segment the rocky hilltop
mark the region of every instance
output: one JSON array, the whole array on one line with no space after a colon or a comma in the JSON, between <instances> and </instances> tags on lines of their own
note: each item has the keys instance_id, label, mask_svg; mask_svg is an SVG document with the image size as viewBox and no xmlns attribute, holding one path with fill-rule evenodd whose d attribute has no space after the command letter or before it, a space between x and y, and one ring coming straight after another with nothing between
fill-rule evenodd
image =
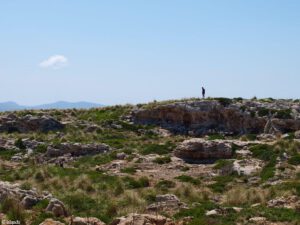
<instances>
[{"instance_id":1,"label":"rocky hilltop","mask_svg":"<svg viewBox=\"0 0 300 225\"><path fill-rule=\"evenodd\" d=\"M221 98L214 100L194 100L164 104L160 104L136 110L133 114L133 121L138 124L144 124L148 125L155 124L167 129L175 133L196 136L219 133L230 135L237 135L253 133L254 134L279 132L284 133L293 132L300 129L300 107L298 102L279 100L271 100L263 102L259 101L244 100L240 99L235 100Z\"/></svg>"},{"instance_id":2,"label":"rocky hilltop","mask_svg":"<svg viewBox=\"0 0 300 225\"><path fill-rule=\"evenodd\" d=\"M300 222L300 105L298 100L252 99L253 100L217 98L218 99L190 99L135 105L117 106L84 110L75 109L59 110L29 110L0 113L0 220L5 221L17 221L21 224L34 225L130 225L194 225L237 224L296 225Z\"/></svg>"}]
</instances>

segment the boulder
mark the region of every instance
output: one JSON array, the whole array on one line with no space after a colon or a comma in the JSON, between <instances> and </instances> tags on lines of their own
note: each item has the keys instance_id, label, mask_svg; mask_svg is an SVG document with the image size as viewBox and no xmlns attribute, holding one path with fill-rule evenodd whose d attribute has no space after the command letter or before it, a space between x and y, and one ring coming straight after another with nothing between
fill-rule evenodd
<instances>
[{"instance_id":1,"label":"boulder","mask_svg":"<svg viewBox=\"0 0 300 225\"><path fill-rule=\"evenodd\" d=\"M249 219L249 222L257 224L261 224L262 225L266 224L267 220L265 217L253 217Z\"/></svg>"},{"instance_id":2,"label":"boulder","mask_svg":"<svg viewBox=\"0 0 300 225\"><path fill-rule=\"evenodd\" d=\"M123 160L128 156L123 152L119 153L117 153L116 158L119 160Z\"/></svg>"},{"instance_id":3,"label":"boulder","mask_svg":"<svg viewBox=\"0 0 300 225\"><path fill-rule=\"evenodd\" d=\"M31 208L39 202L39 199L33 196L26 196L22 199L21 203L25 209L29 209Z\"/></svg>"},{"instance_id":4,"label":"boulder","mask_svg":"<svg viewBox=\"0 0 300 225\"><path fill-rule=\"evenodd\" d=\"M174 154L179 158L180 158L188 162L194 163L201 162L208 162L213 161L219 159L227 159L232 157L233 153L231 144L229 143L224 142L220 141L208 141L201 139L197 138L193 138L193 139L186 140L179 144L175 150Z\"/></svg>"},{"instance_id":5,"label":"boulder","mask_svg":"<svg viewBox=\"0 0 300 225\"><path fill-rule=\"evenodd\" d=\"M70 224L75 225L104 225L106 224L97 218L93 217L84 218L80 217L76 217L72 219L72 223Z\"/></svg>"},{"instance_id":6,"label":"boulder","mask_svg":"<svg viewBox=\"0 0 300 225\"><path fill-rule=\"evenodd\" d=\"M248 176L254 174L258 172L262 169L263 162L261 160L255 159L243 159L241 160L235 160L233 163L233 171L237 172L239 176L240 175L246 175Z\"/></svg>"},{"instance_id":7,"label":"boulder","mask_svg":"<svg viewBox=\"0 0 300 225\"><path fill-rule=\"evenodd\" d=\"M64 223L57 221L56 221L52 219L46 219L46 220L39 224L40 225L64 225Z\"/></svg>"},{"instance_id":8,"label":"boulder","mask_svg":"<svg viewBox=\"0 0 300 225\"><path fill-rule=\"evenodd\" d=\"M53 216L59 217L63 216L64 217L68 216L68 213L63 203L57 199L53 198L54 199L51 199L46 209L46 211L52 212L55 215Z\"/></svg>"},{"instance_id":9,"label":"boulder","mask_svg":"<svg viewBox=\"0 0 300 225\"><path fill-rule=\"evenodd\" d=\"M296 139L300 139L300 130L299 130L294 133L296 134L294 134Z\"/></svg>"}]
</instances>

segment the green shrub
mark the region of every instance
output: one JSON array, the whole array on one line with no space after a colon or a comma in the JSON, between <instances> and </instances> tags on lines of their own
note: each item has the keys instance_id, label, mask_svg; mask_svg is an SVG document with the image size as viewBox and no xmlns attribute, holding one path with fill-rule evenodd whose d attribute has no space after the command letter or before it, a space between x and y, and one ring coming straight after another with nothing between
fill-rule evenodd
<instances>
[{"instance_id":1,"label":"green shrub","mask_svg":"<svg viewBox=\"0 0 300 225\"><path fill-rule=\"evenodd\" d=\"M284 109L282 110L277 110L275 116L275 118L284 119L292 119L291 113L292 113L291 109Z\"/></svg>"},{"instance_id":2,"label":"green shrub","mask_svg":"<svg viewBox=\"0 0 300 225\"><path fill-rule=\"evenodd\" d=\"M14 156L16 152L14 150L4 149L0 149L0 158L4 159L5 160L10 160L12 156Z\"/></svg>"},{"instance_id":3,"label":"green shrub","mask_svg":"<svg viewBox=\"0 0 300 225\"><path fill-rule=\"evenodd\" d=\"M255 141L257 137L257 135L255 134L246 134L245 137L248 141Z\"/></svg>"},{"instance_id":4,"label":"green shrub","mask_svg":"<svg viewBox=\"0 0 300 225\"><path fill-rule=\"evenodd\" d=\"M209 135L208 140L221 140L225 139L224 135L218 134L211 134L213 135Z\"/></svg>"},{"instance_id":5,"label":"green shrub","mask_svg":"<svg viewBox=\"0 0 300 225\"><path fill-rule=\"evenodd\" d=\"M230 166L230 168L233 164L233 160L220 159L216 161L214 167L216 169L222 169L222 168Z\"/></svg>"},{"instance_id":6,"label":"green shrub","mask_svg":"<svg viewBox=\"0 0 300 225\"><path fill-rule=\"evenodd\" d=\"M36 216L35 214L33 217L33 221L31 221L31 225L38 225L42 223L44 221L49 218L52 218L57 221L57 220L63 222L60 218L54 218L54 217L53 213L49 212L45 212L41 211L43 212L38 212Z\"/></svg>"},{"instance_id":7,"label":"green shrub","mask_svg":"<svg viewBox=\"0 0 300 225\"><path fill-rule=\"evenodd\" d=\"M81 213L90 209L94 209L97 208L97 203L95 199L83 193L75 193L73 194L69 194L64 197L63 202L71 209L73 213Z\"/></svg>"},{"instance_id":8,"label":"green shrub","mask_svg":"<svg viewBox=\"0 0 300 225\"><path fill-rule=\"evenodd\" d=\"M135 179L131 177L124 177L123 180L126 188L129 189L133 189L149 187L150 183L148 178L147 177L143 177L136 179Z\"/></svg>"},{"instance_id":9,"label":"green shrub","mask_svg":"<svg viewBox=\"0 0 300 225\"><path fill-rule=\"evenodd\" d=\"M170 153L175 146L171 143L167 143L163 144L151 144L147 145L141 150L141 154L145 155L152 154L157 154L162 155Z\"/></svg>"},{"instance_id":10,"label":"green shrub","mask_svg":"<svg viewBox=\"0 0 300 225\"><path fill-rule=\"evenodd\" d=\"M179 176L174 178L182 182L191 183L195 185L199 185L200 184L200 180L194 178L190 176L184 175Z\"/></svg>"},{"instance_id":11,"label":"green shrub","mask_svg":"<svg viewBox=\"0 0 300 225\"><path fill-rule=\"evenodd\" d=\"M168 190L170 188L174 188L176 186L175 182L168 180L162 180L158 182L155 186L157 188L161 190Z\"/></svg>"},{"instance_id":12,"label":"green shrub","mask_svg":"<svg viewBox=\"0 0 300 225\"><path fill-rule=\"evenodd\" d=\"M209 186L214 192L218 192L221 193L225 191L225 188L227 184L234 180L235 177L233 176L228 175L226 176L219 176L213 179L216 181L214 184L209 185Z\"/></svg>"},{"instance_id":13,"label":"green shrub","mask_svg":"<svg viewBox=\"0 0 300 225\"><path fill-rule=\"evenodd\" d=\"M162 164L166 164L171 162L171 160L170 156L166 156L162 157L158 157L152 161L155 163Z\"/></svg>"},{"instance_id":14,"label":"green shrub","mask_svg":"<svg viewBox=\"0 0 300 225\"><path fill-rule=\"evenodd\" d=\"M44 199L40 201L32 208L35 209L42 210L46 209L47 205L48 207L49 201L48 199Z\"/></svg>"},{"instance_id":15,"label":"green shrub","mask_svg":"<svg viewBox=\"0 0 300 225\"><path fill-rule=\"evenodd\" d=\"M43 175L42 172L40 172L40 171L36 173L34 179L35 177L35 180L39 182L43 182L45 180Z\"/></svg>"},{"instance_id":16,"label":"green shrub","mask_svg":"<svg viewBox=\"0 0 300 225\"><path fill-rule=\"evenodd\" d=\"M15 221L17 220L20 221L20 224L25 225L26 225L26 215L24 210L16 200L10 198L6 198L1 204L1 212L2 212L8 216L6 217L10 220Z\"/></svg>"},{"instance_id":17,"label":"green shrub","mask_svg":"<svg viewBox=\"0 0 300 225\"><path fill-rule=\"evenodd\" d=\"M261 180L264 181L265 181L273 177L274 177L275 173L276 160L275 158L271 160L264 166L264 167L260 174Z\"/></svg>"},{"instance_id":18,"label":"green shrub","mask_svg":"<svg viewBox=\"0 0 300 225\"><path fill-rule=\"evenodd\" d=\"M228 105L232 104L232 100L228 98L214 98L214 100L216 100L222 105L225 107L230 106Z\"/></svg>"},{"instance_id":19,"label":"green shrub","mask_svg":"<svg viewBox=\"0 0 300 225\"><path fill-rule=\"evenodd\" d=\"M295 165L300 165L300 154L295 154L297 155L293 155L288 161L290 164Z\"/></svg>"},{"instance_id":20,"label":"green shrub","mask_svg":"<svg viewBox=\"0 0 300 225\"><path fill-rule=\"evenodd\" d=\"M122 168L120 171L123 173L133 174L136 173L136 169L133 167L125 167L127 168Z\"/></svg>"},{"instance_id":21,"label":"green shrub","mask_svg":"<svg viewBox=\"0 0 300 225\"><path fill-rule=\"evenodd\" d=\"M251 147L250 149L251 153L252 151L253 157L261 159L261 160L268 161L277 156L276 155L275 151L273 151L273 146L272 146L265 144L259 144Z\"/></svg>"},{"instance_id":22,"label":"green shrub","mask_svg":"<svg viewBox=\"0 0 300 225\"><path fill-rule=\"evenodd\" d=\"M262 117L270 115L269 114L270 110L266 108L262 108L258 109L258 116Z\"/></svg>"},{"instance_id":23,"label":"green shrub","mask_svg":"<svg viewBox=\"0 0 300 225\"><path fill-rule=\"evenodd\" d=\"M47 150L47 145L43 144L39 144L35 149L36 152L39 153L45 153Z\"/></svg>"},{"instance_id":24,"label":"green shrub","mask_svg":"<svg viewBox=\"0 0 300 225\"><path fill-rule=\"evenodd\" d=\"M25 182L19 186L21 187L20 188L25 190L29 190L33 187L32 186L29 182Z\"/></svg>"},{"instance_id":25,"label":"green shrub","mask_svg":"<svg viewBox=\"0 0 300 225\"><path fill-rule=\"evenodd\" d=\"M26 147L23 142L21 138L18 138L15 142L15 146L22 150L25 150L26 148Z\"/></svg>"}]
</instances>

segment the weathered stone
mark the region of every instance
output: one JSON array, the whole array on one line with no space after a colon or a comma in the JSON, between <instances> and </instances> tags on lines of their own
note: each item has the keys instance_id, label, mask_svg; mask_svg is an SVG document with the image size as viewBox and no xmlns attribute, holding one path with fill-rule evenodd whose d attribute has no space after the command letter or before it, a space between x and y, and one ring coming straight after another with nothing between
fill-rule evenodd
<instances>
[{"instance_id":1,"label":"weathered stone","mask_svg":"<svg viewBox=\"0 0 300 225\"><path fill-rule=\"evenodd\" d=\"M64 217L68 216L68 213L63 203L57 199L51 199L46 209L46 211L50 211L51 212L57 217L64 216Z\"/></svg>"},{"instance_id":2,"label":"weathered stone","mask_svg":"<svg viewBox=\"0 0 300 225\"><path fill-rule=\"evenodd\" d=\"M294 133L296 134L294 134L296 139L300 139L300 130L299 130Z\"/></svg>"},{"instance_id":3,"label":"weathered stone","mask_svg":"<svg viewBox=\"0 0 300 225\"><path fill-rule=\"evenodd\" d=\"M52 219L46 219L45 221L39 224L40 225L64 225L64 223L57 221L56 221Z\"/></svg>"},{"instance_id":4,"label":"weathered stone","mask_svg":"<svg viewBox=\"0 0 300 225\"><path fill-rule=\"evenodd\" d=\"M64 125L53 118L49 116L43 115L45 116L37 116L27 115L22 117L18 117L14 115L10 114L10 115L0 117L0 132L18 132L22 133L33 132L38 132L38 131L42 132L55 131L60 130L64 128Z\"/></svg>"},{"instance_id":5,"label":"weathered stone","mask_svg":"<svg viewBox=\"0 0 300 225\"><path fill-rule=\"evenodd\" d=\"M114 220L110 225L152 225L152 224L159 225L167 225L171 220L165 217L160 215L142 214L130 214L126 217L122 217Z\"/></svg>"},{"instance_id":6,"label":"weathered stone","mask_svg":"<svg viewBox=\"0 0 300 225\"><path fill-rule=\"evenodd\" d=\"M224 106L217 101L209 101L195 101L181 102L157 106L149 109L141 109L133 112L133 122L140 124L153 124L158 125L175 133L195 135L195 136L200 135L219 132L235 134L252 133L262 133L267 119L261 118L252 118L250 114L242 111L239 108L235 107Z\"/></svg>"},{"instance_id":7,"label":"weathered stone","mask_svg":"<svg viewBox=\"0 0 300 225\"><path fill-rule=\"evenodd\" d=\"M21 203L25 209L29 209L31 208L39 202L39 199L35 198L37 197L29 196L25 196L21 202Z\"/></svg>"},{"instance_id":8,"label":"weathered stone","mask_svg":"<svg viewBox=\"0 0 300 225\"><path fill-rule=\"evenodd\" d=\"M73 156L93 155L108 152L110 149L108 145L104 144L92 144L66 143L62 143L54 147L52 146L48 146L46 154L46 156L50 157L55 157L62 156L68 154L72 155Z\"/></svg>"},{"instance_id":9,"label":"weathered stone","mask_svg":"<svg viewBox=\"0 0 300 225\"><path fill-rule=\"evenodd\" d=\"M72 225L104 225L106 224L102 222L102 221L97 218L93 217L84 218L80 217L76 217L72 219Z\"/></svg>"},{"instance_id":10,"label":"weathered stone","mask_svg":"<svg viewBox=\"0 0 300 225\"><path fill-rule=\"evenodd\" d=\"M290 196L288 197L280 197L271 200L267 202L268 207L283 208L300 209L300 198L297 196Z\"/></svg>"},{"instance_id":11,"label":"weathered stone","mask_svg":"<svg viewBox=\"0 0 300 225\"><path fill-rule=\"evenodd\" d=\"M187 140L186 140L179 145L176 149L174 155L188 162L192 162L203 161L207 160L209 162L210 160L223 159L231 158L233 153L231 144L220 141L206 141L202 139L194 138L193 139Z\"/></svg>"},{"instance_id":12,"label":"weathered stone","mask_svg":"<svg viewBox=\"0 0 300 225\"><path fill-rule=\"evenodd\" d=\"M128 156L123 152L119 153L117 153L116 158L120 160L123 160Z\"/></svg>"},{"instance_id":13,"label":"weathered stone","mask_svg":"<svg viewBox=\"0 0 300 225\"><path fill-rule=\"evenodd\" d=\"M283 102L269 103L263 103L251 101L240 103L229 103L213 100L192 100L173 103L153 105L153 107L137 109L132 112L132 119L136 124L158 125L175 133L196 136L214 133L237 134L241 134L254 133L252 134L268 133L273 134L278 132L281 133L287 133L300 130L299 112L295 111L296 114L293 119L289 119L269 118L265 116L258 116L256 112L265 108L277 110L285 109L289 109L290 105ZM253 117L253 112L255 113Z\"/></svg>"},{"instance_id":14,"label":"weathered stone","mask_svg":"<svg viewBox=\"0 0 300 225\"><path fill-rule=\"evenodd\" d=\"M263 224L268 220L264 217L253 217L249 219L249 223L250 222L257 224Z\"/></svg>"},{"instance_id":15,"label":"weathered stone","mask_svg":"<svg viewBox=\"0 0 300 225\"><path fill-rule=\"evenodd\" d=\"M244 159L240 160L235 160L233 164L233 171L237 172L240 175L248 175L248 176L258 172L262 169L262 165L263 165L262 161L255 159Z\"/></svg>"}]
</instances>

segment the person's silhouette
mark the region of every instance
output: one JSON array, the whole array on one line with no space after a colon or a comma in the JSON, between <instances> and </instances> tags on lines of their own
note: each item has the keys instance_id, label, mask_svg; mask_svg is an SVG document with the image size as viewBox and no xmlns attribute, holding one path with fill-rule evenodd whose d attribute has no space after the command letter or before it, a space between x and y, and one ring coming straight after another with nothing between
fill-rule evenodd
<instances>
[{"instance_id":1,"label":"person's silhouette","mask_svg":"<svg viewBox=\"0 0 300 225\"><path fill-rule=\"evenodd\" d=\"M206 92L204 87L202 87L202 97L205 98L205 92Z\"/></svg>"}]
</instances>

